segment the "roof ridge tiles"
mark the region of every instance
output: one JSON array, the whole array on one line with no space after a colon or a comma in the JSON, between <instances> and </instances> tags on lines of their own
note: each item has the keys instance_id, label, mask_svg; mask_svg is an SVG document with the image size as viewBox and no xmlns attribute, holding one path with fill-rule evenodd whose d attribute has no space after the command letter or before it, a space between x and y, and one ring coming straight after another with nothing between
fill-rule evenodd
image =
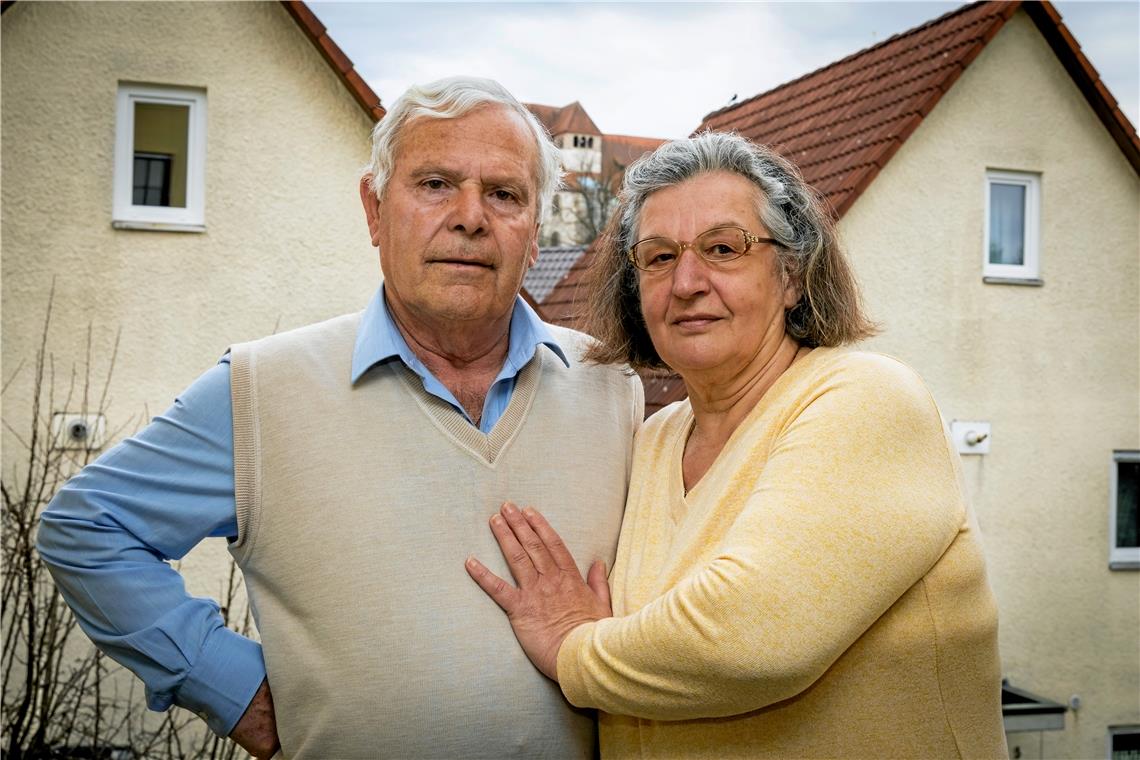
<instances>
[{"instance_id":1,"label":"roof ridge tiles","mask_svg":"<svg viewBox=\"0 0 1140 760\"><path fill-rule=\"evenodd\" d=\"M800 134L817 133L825 129L839 129L850 123L882 112L914 98L915 93L906 96L902 96L868 109L861 109L811 129L805 129ZM777 125L770 122L764 122L770 132L776 133L794 129L798 126L818 117L822 112L815 112L797 120ZM846 137L859 133L890 120L890 118L874 122L868 127L847 133ZM834 143L834 139L812 141L813 147L821 147ZM918 113L918 107L901 112L892 118L900 118L909 113ZM919 92L942 90L936 83ZM744 131L749 128L757 126L761 123L755 120L738 131ZM721 127L716 128L723 132Z\"/></svg>"},{"instance_id":2,"label":"roof ridge tiles","mask_svg":"<svg viewBox=\"0 0 1140 760\"><path fill-rule=\"evenodd\" d=\"M835 96L838 82L851 77L846 76L820 83L820 86L811 88L808 92L816 91L821 92L819 96L807 101L799 101L794 98L788 98L776 101L773 106L788 103L796 104L794 108L781 111L764 109L769 118L775 119L784 114L806 110L812 106ZM887 68L882 73L858 83L864 85L881 80L902 70L919 66L925 62L944 57L947 50L939 49L921 59L902 68ZM981 36L957 43L956 48L977 45L981 40ZM961 67L960 59L947 61L944 65L928 71L936 71L940 68L949 69L956 66ZM895 86L901 86L906 83L930 74L926 73L904 80ZM737 120L743 121L757 112L753 110L741 114ZM717 126L721 128L730 125L734 121L731 119ZM862 99L869 99L865 96L852 98L850 102L857 102ZM757 101L769 92L750 100ZM706 117L706 121L712 120Z\"/></svg>"},{"instance_id":3,"label":"roof ridge tiles","mask_svg":"<svg viewBox=\"0 0 1140 760\"><path fill-rule=\"evenodd\" d=\"M1006 18L1021 5L1021 0L1006 3L1001 0L977 0L913 28L896 34L880 42L857 51L849 55L747 99L712 111L705 115L703 121L707 122L718 114L739 108L763 97L769 96L803 82L829 69L837 67L852 60L869 54L908 36L915 35L935 25L943 23L950 18L986 6L993 6L996 12L993 16ZM834 84L834 80L828 80L828 84Z\"/></svg>"}]
</instances>

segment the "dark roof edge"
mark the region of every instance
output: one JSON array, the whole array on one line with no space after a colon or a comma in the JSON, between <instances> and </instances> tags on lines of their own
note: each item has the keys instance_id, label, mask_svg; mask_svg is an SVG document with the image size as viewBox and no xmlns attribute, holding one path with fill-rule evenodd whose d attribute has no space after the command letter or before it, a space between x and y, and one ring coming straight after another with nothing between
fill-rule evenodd
<instances>
[{"instance_id":1,"label":"dark roof edge","mask_svg":"<svg viewBox=\"0 0 1140 760\"><path fill-rule=\"evenodd\" d=\"M1036 26L1098 117L1104 125L1137 174L1140 174L1140 141L1135 128L1121 110L1118 103L1100 78L1098 73L1081 50L1079 44L1063 22L1060 14L1048 0L1042 2L1024 1L1021 6Z\"/></svg>"},{"instance_id":2,"label":"dark roof edge","mask_svg":"<svg viewBox=\"0 0 1140 760\"><path fill-rule=\"evenodd\" d=\"M280 0L280 4L284 7L309 40L334 71L353 97L373 122L379 121L386 113L379 97L363 79L355 69L353 63L327 33L326 28L302 0Z\"/></svg>"}]
</instances>

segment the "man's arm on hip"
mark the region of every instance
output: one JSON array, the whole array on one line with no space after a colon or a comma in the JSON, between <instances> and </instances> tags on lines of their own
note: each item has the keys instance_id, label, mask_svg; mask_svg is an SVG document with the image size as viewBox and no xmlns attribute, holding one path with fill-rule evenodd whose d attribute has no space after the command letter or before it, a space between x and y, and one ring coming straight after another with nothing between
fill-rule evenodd
<instances>
[{"instance_id":1,"label":"man's arm on hip","mask_svg":"<svg viewBox=\"0 0 1140 760\"><path fill-rule=\"evenodd\" d=\"M266 677L260 645L225 627L216 601L188 596L181 577L166 561L181 558L205 537L229 537L237 534L234 498L229 363L224 361L207 371L162 414L135 436L115 446L73 478L54 498L41 519L37 547L83 629L104 652L137 674L145 683L148 707L159 711L176 704L199 714L219 736L229 735Z\"/></svg>"}]
</instances>

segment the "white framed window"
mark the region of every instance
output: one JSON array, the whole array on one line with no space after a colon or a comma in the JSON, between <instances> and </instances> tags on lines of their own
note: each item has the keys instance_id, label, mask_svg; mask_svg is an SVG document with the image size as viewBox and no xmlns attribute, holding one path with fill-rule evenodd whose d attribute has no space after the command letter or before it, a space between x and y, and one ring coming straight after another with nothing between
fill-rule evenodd
<instances>
[{"instance_id":1,"label":"white framed window","mask_svg":"<svg viewBox=\"0 0 1140 760\"><path fill-rule=\"evenodd\" d=\"M205 226L206 93L202 90L120 83L117 96L112 225L120 229L142 229L180 231L203 231Z\"/></svg>"},{"instance_id":2,"label":"white framed window","mask_svg":"<svg viewBox=\"0 0 1140 760\"><path fill-rule=\"evenodd\" d=\"M1124 726L1109 726L1108 741L1108 760L1140 760L1140 725L1126 725Z\"/></svg>"},{"instance_id":3,"label":"white framed window","mask_svg":"<svg viewBox=\"0 0 1140 760\"><path fill-rule=\"evenodd\" d=\"M1140 569L1140 526L1138 522L1138 503L1140 499L1140 450L1115 450L1113 454L1113 461L1110 473L1110 523L1109 527L1110 547L1110 569Z\"/></svg>"},{"instance_id":4,"label":"white framed window","mask_svg":"<svg viewBox=\"0 0 1140 760\"><path fill-rule=\"evenodd\" d=\"M987 170L985 195L986 199L983 256L983 274L986 281L1040 284L1040 175L1021 172Z\"/></svg>"}]
</instances>

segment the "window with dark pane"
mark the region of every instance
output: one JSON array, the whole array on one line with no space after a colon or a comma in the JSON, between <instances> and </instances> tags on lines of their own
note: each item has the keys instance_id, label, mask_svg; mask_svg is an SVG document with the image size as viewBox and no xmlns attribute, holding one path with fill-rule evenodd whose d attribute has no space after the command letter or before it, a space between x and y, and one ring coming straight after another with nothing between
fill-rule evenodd
<instances>
[{"instance_id":1,"label":"window with dark pane","mask_svg":"<svg viewBox=\"0 0 1140 760\"><path fill-rule=\"evenodd\" d=\"M140 152L136 151L134 157L132 200L133 205L162 206L170 206L170 182L172 155Z\"/></svg>"},{"instance_id":2,"label":"window with dark pane","mask_svg":"<svg viewBox=\"0 0 1140 760\"><path fill-rule=\"evenodd\" d=\"M187 161L190 108L186 106L160 103L139 102L135 104L134 133L133 204L138 205L175 207L182 208L186 207Z\"/></svg>"},{"instance_id":3,"label":"window with dark pane","mask_svg":"<svg viewBox=\"0 0 1140 760\"><path fill-rule=\"evenodd\" d=\"M1110 760L1140 760L1140 727L1131 729L1112 729L1110 736Z\"/></svg>"},{"instance_id":4,"label":"window with dark pane","mask_svg":"<svg viewBox=\"0 0 1140 760\"><path fill-rule=\"evenodd\" d=\"M1117 461L1116 526L1116 547L1121 548L1140 547L1140 528L1138 528L1138 502L1140 502L1140 461Z\"/></svg>"}]
</instances>

